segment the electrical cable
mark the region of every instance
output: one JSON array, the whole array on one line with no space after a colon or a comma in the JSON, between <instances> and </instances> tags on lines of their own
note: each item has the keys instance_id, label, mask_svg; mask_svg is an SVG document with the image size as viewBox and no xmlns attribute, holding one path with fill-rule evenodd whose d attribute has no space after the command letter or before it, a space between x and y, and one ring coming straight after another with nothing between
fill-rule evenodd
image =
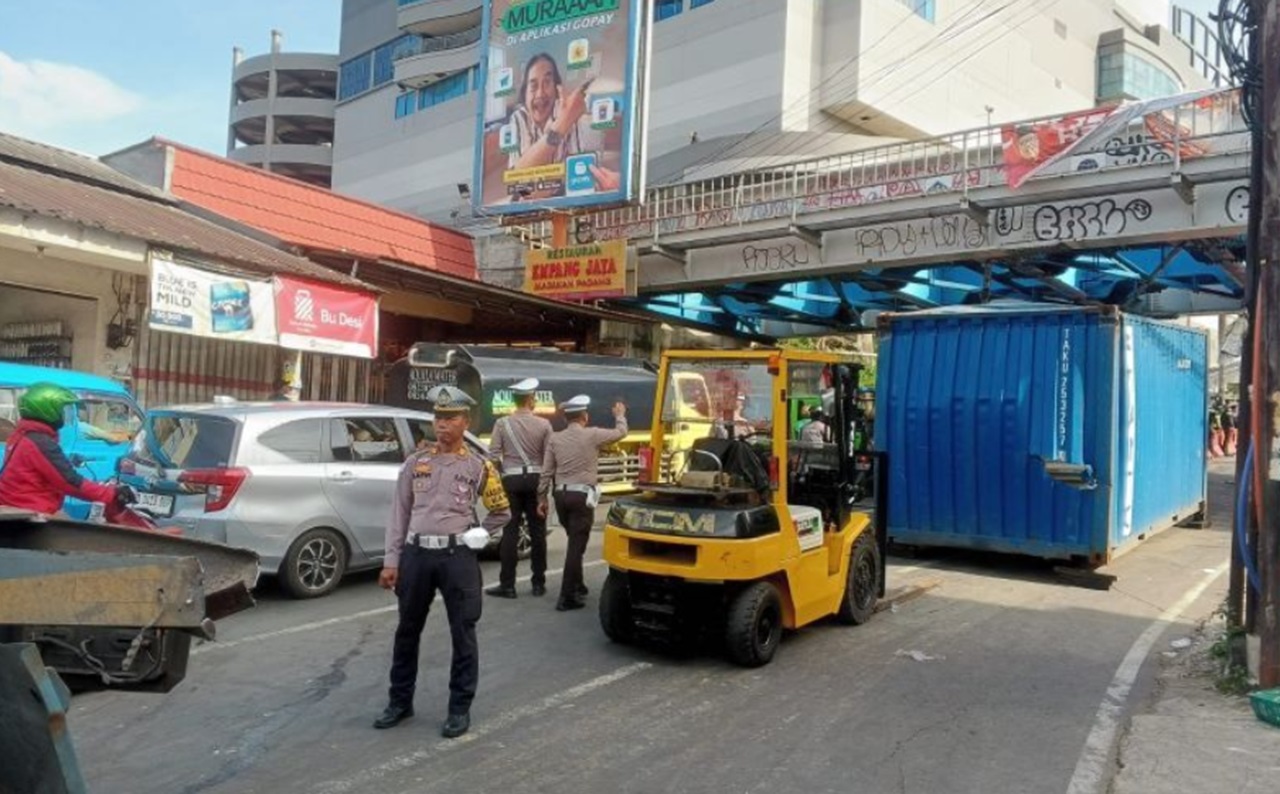
<instances>
[{"instance_id":1,"label":"electrical cable","mask_svg":"<svg viewBox=\"0 0 1280 794\"><path fill-rule=\"evenodd\" d=\"M1059 2L1061 0L1035 0L1046 3L1042 6L1029 8L1017 23L1011 22L1004 32L1000 33L992 39L983 43L983 47L978 48L957 62L948 67L951 71L958 68L982 53L982 49L998 42L1010 34L1016 31ZM879 104L881 110L878 116L874 116L869 120L873 120L887 114L889 108L898 107L916 96L922 91L929 87L927 82L892 104L883 101L887 96Z\"/></svg>"},{"instance_id":2,"label":"electrical cable","mask_svg":"<svg viewBox=\"0 0 1280 794\"><path fill-rule=\"evenodd\" d=\"M928 73L953 69L955 65L945 66L947 60L959 53L944 53L936 60L928 63L928 54L921 58L915 57L926 50L938 50L1004 13L1021 0L1009 0L1002 5L973 20L964 20L966 14L977 10L981 3L969 7L942 31L919 47L861 81L854 88L861 94L875 88L901 70L907 70L919 64L924 64L915 76L907 75L897 86L891 87L877 103L877 107L890 95L918 83L922 86L913 93L918 93L930 84L924 77ZM822 142L815 137L848 126L848 122L832 114L818 122L805 138L784 148L773 156L799 162L805 160L807 152L815 152ZM981 52L991 42L982 42L963 60L968 60ZM1061 0L1030 0L1034 3L1055 3ZM881 117L886 114L882 113L867 117L864 121ZM1042 9L1031 8L1032 17ZM842 100L836 99L829 104L836 104ZM1025 20L1017 25L1025 24Z\"/></svg>"},{"instance_id":3,"label":"electrical cable","mask_svg":"<svg viewBox=\"0 0 1280 794\"><path fill-rule=\"evenodd\" d=\"M1235 526L1236 543L1247 573L1249 582L1255 593L1262 593L1261 580L1248 544L1247 533L1247 508L1252 489L1251 476L1245 476L1239 483L1236 503ZM1244 464L1244 472L1250 473L1254 466L1254 444L1250 438Z\"/></svg>"},{"instance_id":4,"label":"electrical cable","mask_svg":"<svg viewBox=\"0 0 1280 794\"><path fill-rule=\"evenodd\" d=\"M844 91L848 88L860 88L860 82L881 78L920 51L935 44L942 36L946 35L966 17L989 0L979 0L973 5L968 7L947 26L932 37L916 50L889 64L883 66L869 77L862 78L856 73L842 80L837 78L888 39L903 25L913 18L907 14L869 47L861 49L853 56L845 61L836 71L782 111L754 129L745 136L683 167L685 181L692 181L695 175L709 165L724 159L737 148L745 145L758 133L808 102L825 89ZM739 155L748 158L751 153L770 143L776 133L770 132L763 141L757 141L753 148ZM1009 0L1002 9L1011 5L1020 0ZM829 124L843 124L838 121L828 121Z\"/></svg>"},{"instance_id":5,"label":"electrical cable","mask_svg":"<svg viewBox=\"0 0 1280 794\"><path fill-rule=\"evenodd\" d=\"M927 54L923 59L916 57L928 50L937 50L1004 12L1016 4L1028 0L1010 0L974 20L967 17L979 11L984 0L967 7L941 30L913 50L866 76L853 75L853 83L847 87L851 93L834 96L827 104L834 105L875 88L902 70L927 61ZM771 157L796 162L803 161L808 153L815 152L822 144L818 136L848 127L850 123L832 113L820 119L800 140L783 147ZM739 155L744 158L763 152L772 142L772 135ZM940 59L924 66L917 78L921 78L924 73L937 70L949 55L944 54ZM811 90L809 97L817 92Z\"/></svg>"}]
</instances>

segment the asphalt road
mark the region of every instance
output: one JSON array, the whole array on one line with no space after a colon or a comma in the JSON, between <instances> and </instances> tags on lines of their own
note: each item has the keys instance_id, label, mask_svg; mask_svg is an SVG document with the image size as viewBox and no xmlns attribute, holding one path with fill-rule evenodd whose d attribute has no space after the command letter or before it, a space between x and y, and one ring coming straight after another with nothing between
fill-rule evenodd
<instances>
[{"instance_id":1,"label":"asphalt road","mask_svg":"<svg viewBox=\"0 0 1280 794\"><path fill-rule=\"evenodd\" d=\"M556 576L546 599L529 597L525 566L518 601L487 599L480 627L481 681L470 734L449 742L438 737L447 699L448 633L440 605L428 620L415 718L390 731L374 731L371 722L384 705L395 617L393 598L376 587L376 574L356 575L328 599L291 602L270 585L261 589L258 608L221 622L219 642L197 648L187 680L167 696L94 693L76 698L69 721L83 769L95 794L234 792L632 792L1105 792L1116 734L1129 710L1149 693L1155 661L1193 620L1206 616L1223 598L1229 521L1207 530L1174 529L1149 538L1106 570L1120 577L1109 592L1064 585L1044 564L952 554L890 561L890 590L915 594L858 628L825 622L787 636L772 665L744 671L713 655L677 657L607 642L594 614L604 569L597 533L588 552L589 610L555 613ZM550 545L553 570L563 559L563 533ZM484 563L486 582L496 581L497 564Z\"/></svg>"}]
</instances>

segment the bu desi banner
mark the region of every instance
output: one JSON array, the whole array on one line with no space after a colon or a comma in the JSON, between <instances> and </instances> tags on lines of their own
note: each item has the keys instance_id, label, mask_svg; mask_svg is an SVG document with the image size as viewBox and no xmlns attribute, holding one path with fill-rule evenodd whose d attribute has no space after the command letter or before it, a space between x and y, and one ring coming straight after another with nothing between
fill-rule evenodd
<instances>
[{"instance_id":1,"label":"bu desi banner","mask_svg":"<svg viewBox=\"0 0 1280 794\"><path fill-rule=\"evenodd\" d=\"M1015 190L1039 171L1063 156L1079 141L1090 133L1112 114L1114 108L1101 108L1067 115L1060 118L1047 121L1015 125L1005 125L1002 129L1003 162L1008 186Z\"/></svg>"},{"instance_id":2,"label":"bu desi banner","mask_svg":"<svg viewBox=\"0 0 1280 794\"><path fill-rule=\"evenodd\" d=\"M484 86L480 94L472 197L476 209L493 212L532 212L556 207L625 202L642 189L640 159L644 133L641 116L643 56L648 36L648 3L643 0L489 0L485 4L482 47L486 62Z\"/></svg>"},{"instance_id":3,"label":"bu desi banner","mask_svg":"<svg viewBox=\"0 0 1280 794\"><path fill-rule=\"evenodd\" d=\"M377 351L378 315L376 299L369 295L278 276L275 280L275 301L280 346L288 349L372 358Z\"/></svg>"},{"instance_id":4,"label":"bu desi banner","mask_svg":"<svg viewBox=\"0 0 1280 794\"><path fill-rule=\"evenodd\" d=\"M153 329L212 338L274 345L278 342L272 282L256 281L237 276L229 276L178 265L169 259L153 256L151 260L150 296L148 325Z\"/></svg>"},{"instance_id":5,"label":"bu desi banner","mask_svg":"<svg viewBox=\"0 0 1280 794\"><path fill-rule=\"evenodd\" d=\"M525 291L541 297L580 300L623 296L627 294L627 244L625 240L612 240L557 249L530 250L526 254Z\"/></svg>"}]
</instances>

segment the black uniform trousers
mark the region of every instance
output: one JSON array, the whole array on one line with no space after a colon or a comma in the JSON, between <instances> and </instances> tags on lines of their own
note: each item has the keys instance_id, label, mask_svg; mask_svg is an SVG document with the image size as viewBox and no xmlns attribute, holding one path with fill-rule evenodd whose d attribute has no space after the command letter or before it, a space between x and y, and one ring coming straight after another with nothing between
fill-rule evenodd
<instances>
[{"instance_id":1,"label":"black uniform trousers","mask_svg":"<svg viewBox=\"0 0 1280 794\"><path fill-rule=\"evenodd\" d=\"M554 495L555 506L560 524L565 528L568 538L566 557L563 573L561 591L559 599L563 602L573 602L581 599L579 591L583 584L583 559L588 543L595 516L594 508L587 505L587 495L582 492L557 490Z\"/></svg>"},{"instance_id":2,"label":"black uniform trousers","mask_svg":"<svg viewBox=\"0 0 1280 794\"><path fill-rule=\"evenodd\" d=\"M514 588L518 561L519 528L522 518L526 524L530 540L530 556L533 585L545 585L546 559L546 520L537 514L539 474L517 474L504 476L502 482L510 504L511 518L504 528L499 549L500 557L499 585Z\"/></svg>"},{"instance_id":3,"label":"black uniform trousers","mask_svg":"<svg viewBox=\"0 0 1280 794\"><path fill-rule=\"evenodd\" d=\"M392 706L412 707L418 669L421 634L437 591L441 593L447 613L452 641L449 714L467 714L475 694L478 678L478 654L476 627L482 608L482 576L475 552L461 544L447 549L426 549L406 544L402 552L396 589L399 605L399 622L396 629L390 679L389 701Z\"/></svg>"}]
</instances>

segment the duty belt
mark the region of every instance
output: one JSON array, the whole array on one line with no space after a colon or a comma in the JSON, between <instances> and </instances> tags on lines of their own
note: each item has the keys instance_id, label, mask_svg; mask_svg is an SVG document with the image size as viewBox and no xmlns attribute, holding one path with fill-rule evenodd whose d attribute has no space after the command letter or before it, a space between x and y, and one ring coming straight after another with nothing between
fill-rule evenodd
<instances>
[{"instance_id":1,"label":"duty belt","mask_svg":"<svg viewBox=\"0 0 1280 794\"><path fill-rule=\"evenodd\" d=\"M541 466L523 466L503 467L503 476L515 476L531 474L539 474L543 471Z\"/></svg>"},{"instance_id":2,"label":"duty belt","mask_svg":"<svg viewBox=\"0 0 1280 794\"><path fill-rule=\"evenodd\" d=\"M406 545L416 546L425 549L445 549L462 545L457 542L457 534L438 535L410 533L406 538Z\"/></svg>"},{"instance_id":3,"label":"duty belt","mask_svg":"<svg viewBox=\"0 0 1280 794\"><path fill-rule=\"evenodd\" d=\"M595 490L595 486L579 484L563 484L555 486L555 491L560 492L575 492L589 494Z\"/></svg>"}]
</instances>

